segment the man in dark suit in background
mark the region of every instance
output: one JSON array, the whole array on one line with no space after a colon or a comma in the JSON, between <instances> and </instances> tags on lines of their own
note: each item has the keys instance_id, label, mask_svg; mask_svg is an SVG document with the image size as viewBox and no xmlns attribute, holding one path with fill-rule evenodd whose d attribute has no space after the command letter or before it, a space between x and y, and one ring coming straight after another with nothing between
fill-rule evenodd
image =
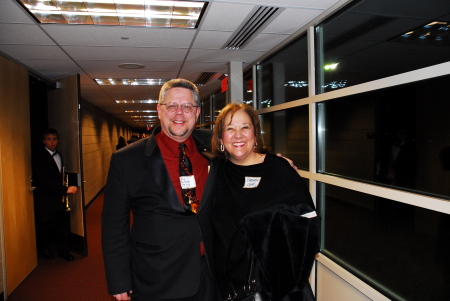
<instances>
[{"instance_id":1,"label":"man in dark suit in background","mask_svg":"<svg viewBox=\"0 0 450 301\"><path fill-rule=\"evenodd\" d=\"M202 236L198 222L207 203L201 202L196 214L188 208L183 199L181 183L179 157L180 142L186 144L186 152L192 166L192 173L195 179L189 178L190 185L195 187L196 200L206 199L210 191L216 171L210 148L211 132L206 130L195 130L195 125L200 113L200 102L197 88L193 83L182 79L176 79L168 82L162 87L157 108L161 126L155 129L150 137L137 141L113 154L105 190L105 197L102 218L102 241L108 290L117 300L124 300L143 301L170 300L209 301L217 300L215 289L210 278L203 247ZM133 224L130 231L130 210L133 214Z\"/></svg>"},{"instance_id":2,"label":"man in dark suit in background","mask_svg":"<svg viewBox=\"0 0 450 301\"><path fill-rule=\"evenodd\" d=\"M64 175L63 160L61 154L56 150L59 140L59 134L57 130L53 129L48 129L43 134L43 142L44 146L33 151L32 165L33 181L33 186L36 187L33 193L34 197L35 216L37 247L39 256L46 259L52 259L54 255L50 249L50 245L56 233L58 245L58 256L68 261L74 260L73 255L69 253L70 217L63 200L64 195L77 192L77 186L72 186L68 187L64 181Z\"/></svg>"}]
</instances>

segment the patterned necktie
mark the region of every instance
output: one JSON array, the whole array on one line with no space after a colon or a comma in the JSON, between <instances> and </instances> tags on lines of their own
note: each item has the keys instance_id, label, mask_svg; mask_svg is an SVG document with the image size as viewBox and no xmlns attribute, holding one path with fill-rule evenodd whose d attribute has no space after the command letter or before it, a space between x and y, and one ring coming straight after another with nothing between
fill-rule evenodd
<instances>
[{"instance_id":1,"label":"patterned necktie","mask_svg":"<svg viewBox=\"0 0 450 301\"><path fill-rule=\"evenodd\" d=\"M182 196L184 203L184 209L196 213L199 205L199 201L195 194L195 188L187 188L182 190ZM179 156L179 162L180 176L192 176L192 168L191 163L189 159L186 154L185 149L186 145L184 143L180 143L179 148L180 151Z\"/></svg>"}]
</instances>

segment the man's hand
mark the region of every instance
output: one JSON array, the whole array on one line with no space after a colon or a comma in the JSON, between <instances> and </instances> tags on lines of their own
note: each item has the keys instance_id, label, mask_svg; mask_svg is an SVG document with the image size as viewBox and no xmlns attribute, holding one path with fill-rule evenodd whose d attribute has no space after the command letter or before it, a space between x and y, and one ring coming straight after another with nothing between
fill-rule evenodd
<instances>
[{"instance_id":1,"label":"man's hand","mask_svg":"<svg viewBox=\"0 0 450 301\"><path fill-rule=\"evenodd\" d=\"M288 161L288 162L291 166L292 167L298 172L298 168L294 165L293 161L288 158L287 158L283 156L281 155L283 154L277 153L277 156L281 157Z\"/></svg>"},{"instance_id":2,"label":"man's hand","mask_svg":"<svg viewBox=\"0 0 450 301\"><path fill-rule=\"evenodd\" d=\"M128 291L130 292L126 292L119 294L113 295L116 299L117 300L119 301L124 300L131 300L131 295L132 291Z\"/></svg>"},{"instance_id":3,"label":"man's hand","mask_svg":"<svg viewBox=\"0 0 450 301\"><path fill-rule=\"evenodd\" d=\"M68 194L72 194L77 192L77 186L70 186L69 188L68 186L67 193Z\"/></svg>"}]
</instances>

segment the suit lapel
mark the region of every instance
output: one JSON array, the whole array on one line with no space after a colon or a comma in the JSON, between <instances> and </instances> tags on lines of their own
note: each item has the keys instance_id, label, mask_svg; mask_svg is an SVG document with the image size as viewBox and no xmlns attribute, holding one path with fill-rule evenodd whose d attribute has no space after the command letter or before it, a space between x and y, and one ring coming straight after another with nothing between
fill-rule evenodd
<instances>
[{"instance_id":1,"label":"suit lapel","mask_svg":"<svg viewBox=\"0 0 450 301\"><path fill-rule=\"evenodd\" d=\"M166 200L174 210L181 213L185 212L184 208L181 205L179 200L178 195L175 190L161 154L160 150L155 139L154 134L148 138L146 150L147 159L145 164L148 171L150 175L153 179L156 185L160 190L162 195L164 195Z\"/></svg>"}]
</instances>

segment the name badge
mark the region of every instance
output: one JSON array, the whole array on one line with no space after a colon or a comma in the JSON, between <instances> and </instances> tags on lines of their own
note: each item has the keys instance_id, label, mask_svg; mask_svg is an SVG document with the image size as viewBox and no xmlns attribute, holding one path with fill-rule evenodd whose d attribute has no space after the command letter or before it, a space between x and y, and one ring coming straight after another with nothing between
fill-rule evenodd
<instances>
[{"instance_id":1,"label":"name badge","mask_svg":"<svg viewBox=\"0 0 450 301\"><path fill-rule=\"evenodd\" d=\"M245 181L243 189L244 188L254 188L258 187L259 183L260 183L261 177L245 177Z\"/></svg>"},{"instance_id":2,"label":"name badge","mask_svg":"<svg viewBox=\"0 0 450 301\"><path fill-rule=\"evenodd\" d=\"M180 176L180 180L181 188L184 189L189 189L196 188L196 183L194 175L189 175L191 176Z\"/></svg>"}]
</instances>

